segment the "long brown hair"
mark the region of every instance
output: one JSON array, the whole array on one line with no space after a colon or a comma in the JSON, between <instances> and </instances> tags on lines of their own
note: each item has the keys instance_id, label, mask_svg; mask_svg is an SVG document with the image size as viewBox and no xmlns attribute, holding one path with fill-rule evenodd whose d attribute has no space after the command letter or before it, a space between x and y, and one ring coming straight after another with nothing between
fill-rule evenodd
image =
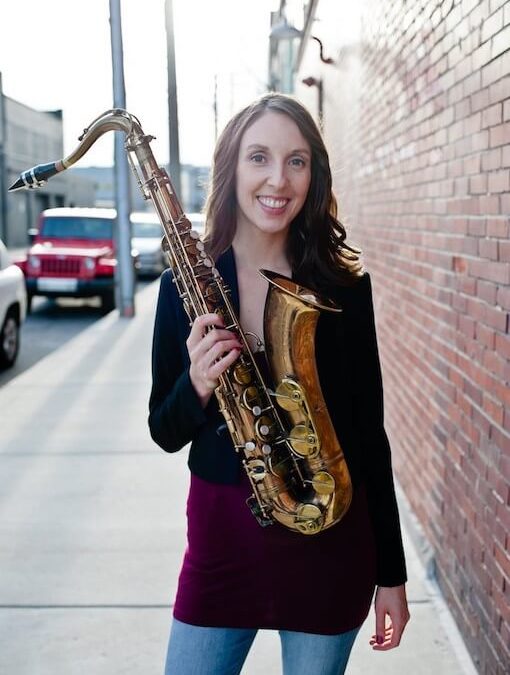
<instances>
[{"instance_id":1,"label":"long brown hair","mask_svg":"<svg viewBox=\"0 0 510 675\"><path fill-rule=\"evenodd\" d=\"M345 242L346 230L337 218L337 203L332 191L332 180L328 154L319 130L306 108L292 97L277 93L269 93L259 98L236 114L228 123L219 138L214 153L211 181L206 206L206 226L205 241L207 249L212 258L216 259L231 246L235 234L237 210L236 189L236 170L241 140L244 133L264 112L271 111L286 115L294 121L311 148L311 181L305 203L291 225L287 242L287 254L295 277L304 283L312 282L318 290L335 284L349 285L364 273L360 257L361 251Z\"/></svg>"}]
</instances>

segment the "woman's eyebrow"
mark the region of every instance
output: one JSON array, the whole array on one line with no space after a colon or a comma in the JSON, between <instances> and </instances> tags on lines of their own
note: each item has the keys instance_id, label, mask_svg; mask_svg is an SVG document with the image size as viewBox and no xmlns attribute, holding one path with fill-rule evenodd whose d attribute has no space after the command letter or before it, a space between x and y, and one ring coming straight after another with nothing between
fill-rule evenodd
<instances>
[{"instance_id":1,"label":"woman's eyebrow","mask_svg":"<svg viewBox=\"0 0 510 675\"><path fill-rule=\"evenodd\" d=\"M266 146L261 144L250 144L250 145L246 147L246 151L254 150L255 149L268 151L270 149ZM309 150L305 148L298 148L290 151L288 154L293 154L298 153L305 154L309 156L311 154Z\"/></svg>"}]
</instances>

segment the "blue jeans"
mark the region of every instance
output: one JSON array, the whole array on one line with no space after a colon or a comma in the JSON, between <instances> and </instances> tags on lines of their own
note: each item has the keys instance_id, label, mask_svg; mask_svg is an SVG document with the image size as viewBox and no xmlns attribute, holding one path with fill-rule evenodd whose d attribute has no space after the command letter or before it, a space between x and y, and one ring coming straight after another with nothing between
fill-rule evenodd
<instances>
[{"instance_id":1,"label":"blue jeans","mask_svg":"<svg viewBox=\"0 0 510 675\"><path fill-rule=\"evenodd\" d=\"M255 629L203 627L186 624L174 619L171 631L164 675L239 675L257 632ZM283 675L342 675L345 671L351 650L359 629L357 628L351 631L336 635L322 635L280 630L282 652Z\"/></svg>"}]
</instances>

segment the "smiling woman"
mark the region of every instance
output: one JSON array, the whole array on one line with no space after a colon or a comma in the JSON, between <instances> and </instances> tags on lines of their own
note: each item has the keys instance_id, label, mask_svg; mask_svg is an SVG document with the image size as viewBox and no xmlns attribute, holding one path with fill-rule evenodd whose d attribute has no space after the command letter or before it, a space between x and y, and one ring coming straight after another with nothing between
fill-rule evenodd
<instances>
[{"instance_id":1,"label":"smiling woman","mask_svg":"<svg viewBox=\"0 0 510 675\"><path fill-rule=\"evenodd\" d=\"M358 630L367 616L376 584L376 630L370 643L378 651L396 647L409 617L405 591L406 571L391 471L390 449L383 425L382 389L369 276L363 271L359 250L346 243L347 231L337 219L327 152L320 134L308 111L292 97L274 93L261 97L232 117L217 142L206 210L206 234L199 250L212 267L212 281L205 281L204 309L190 325L180 299L192 297L181 286L193 271L162 274L153 339L153 383L149 405L149 424L152 437L166 452L175 452L191 441L189 460L191 483L187 506L188 543L180 574L166 664L166 675L239 673L258 629L278 629L282 643L283 671L294 675L343 674ZM214 279L224 279L230 293L215 285ZM198 278L204 276L201 263L196 265Z\"/></svg>"}]
</instances>

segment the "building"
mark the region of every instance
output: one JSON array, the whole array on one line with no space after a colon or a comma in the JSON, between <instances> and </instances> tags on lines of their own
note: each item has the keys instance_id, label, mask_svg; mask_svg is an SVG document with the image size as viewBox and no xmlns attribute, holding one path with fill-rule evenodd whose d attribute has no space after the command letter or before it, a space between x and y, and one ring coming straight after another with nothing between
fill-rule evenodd
<instances>
[{"instance_id":1,"label":"building","mask_svg":"<svg viewBox=\"0 0 510 675\"><path fill-rule=\"evenodd\" d=\"M28 231L36 225L39 213L44 209L49 207L74 205L87 206L93 205L93 186L91 182L82 180L71 174L63 173L54 177L43 190L23 190L12 193L7 192L8 188L18 177L21 172L38 164L50 162L63 157L63 120L61 111L38 111L8 97L3 94L0 75L0 236L6 245L12 247L25 246L28 242Z\"/></svg>"},{"instance_id":2,"label":"building","mask_svg":"<svg viewBox=\"0 0 510 675\"><path fill-rule=\"evenodd\" d=\"M507 673L510 657L510 223L510 1L430 0L423 2L368 0L363 3L339 3L334 0L312 0L308 3L283 1L273 24L284 17L301 32L271 46L270 77L285 82L281 54L292 40L293 91L321 122L332 165L335 190L351 242L361 245L374 288L375 308L385 388L385 417L396 474L429 542L436 577L480 674L493 675Z\"/></svg>"},{"instance_id":3,"label":"building","mask_svg":"<svg viewBox=\"0 0 510 675\"><path fill-rule=\"evenodd\" d=\"M182 193L179 197L185 212L200 212L205 204L209 177L209 168L183 164L181 168L181 189ZM115 188L113 167L74 167L72 173L80 179L85 179L93 184L94 188L93 204L97 207L115 207ZM130 188L132 211L145 211L149 203L143 198L134 175L130 171Z\"/></svg>"}]
</instances>

